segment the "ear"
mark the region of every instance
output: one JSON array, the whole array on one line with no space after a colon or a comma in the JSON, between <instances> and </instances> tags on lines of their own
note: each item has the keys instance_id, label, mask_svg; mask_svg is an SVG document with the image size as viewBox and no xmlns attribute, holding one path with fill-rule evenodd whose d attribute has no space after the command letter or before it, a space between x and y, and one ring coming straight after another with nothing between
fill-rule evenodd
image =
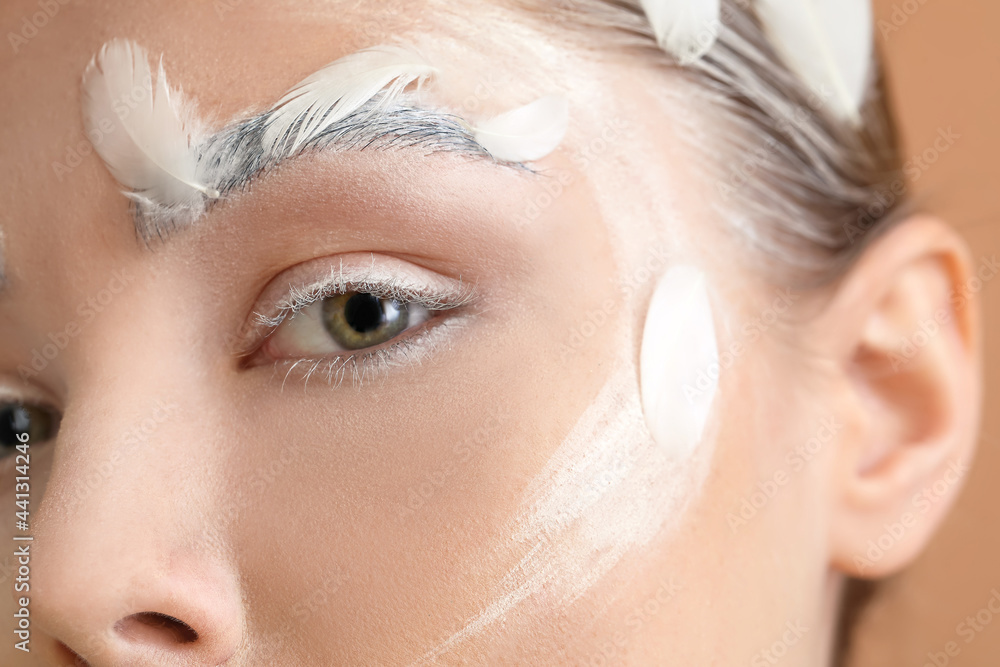
<instances>
[{"instance_id":1,"label":"ear","mask_svg":"<svg viewBox=\"0 0 1000 667\"><path fill-rule=\"evenodd\" d=\"M891 229L868 248L838 286L819 319L834 359L836 373L844 388L843 414L849 426L835 453L830 549L832 566L853 577L876 578L892 574L912 561L922 550L958 494L966 476L977 438L981 392L978 293L1000 270L995 258L973 263L962 239L947 225L933 217L915 216Z\"/></svg>"}]
</instances>

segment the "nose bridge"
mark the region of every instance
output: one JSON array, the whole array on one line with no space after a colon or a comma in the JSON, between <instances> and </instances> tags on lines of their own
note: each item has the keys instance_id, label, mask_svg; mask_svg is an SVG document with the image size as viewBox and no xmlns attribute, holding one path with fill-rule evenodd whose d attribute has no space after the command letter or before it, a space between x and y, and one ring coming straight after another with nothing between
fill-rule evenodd
<instances>
[{"instance_id":1,"label":"nose bridge","mask_svg":"<svg viewBox=\"0 0 1000 667\"><path fill-rule=\"evenodd\" d=\"M117 496L133 497L132 508L141 509L146 499L163 498L155 493L160 483L159 476L141 477L142 472L150 472L162 455L162 442L178 435L172 436L169 422L182 412L180 404L170 399L150 397L128 415L116 417L113 412L93 415L92 421L100 423L83 425L72 415L65 416L61 429L62 449L76 448L64 454L73 461L73 465L53 471L54 482L52 492L58 494L61 512L73 514L84 506L92 507L111 503ZM141 479L143 487L136 487ZM136 497L135 491L144 492Z\"/></svg>"},{"instance_id":2,"label":"nose bridge","mask_svg":"<svg viewBox=\"0 0 1000 667\"><path fill-rule=\"evenodd\" d=\"M87 525L114 510L124 523L134 517L167 518L188 503L204 504L211 501L206 490L201 495L189 493L197 487L205 487L215 461L199 434L219 432L212 425L220 415L211 413L214 393L210 375L203 371L204 360L196 357L197 324L184 317L185 299L155 272L145 275L126 267L113 271L103 287L88 298L86 314L92 323L80 334L66 365L68 396L60 429L58 451L51 477L52 507L59 506L59 514Z\"/></svg>"},{"instance_id":3,"label":"nose bridge","mask_svg":"<svg viewBox=\"0 0 1000 667\"><path fill-rule=\"evenodd\" d=\"M237 572L225 553L225 518L212 511L221 498L218 416L212 410L210 379L163 336L143 336L154 325L139 318L105 338L95 324L94 335L81 343L93 344L84 373L73 379L46 494L33 525L32 605L39 626L94 664L162 664L148 656L175 656L178 664L220 664L235 650L240 638L241 608Z\"/></svg>"}]
</instances>

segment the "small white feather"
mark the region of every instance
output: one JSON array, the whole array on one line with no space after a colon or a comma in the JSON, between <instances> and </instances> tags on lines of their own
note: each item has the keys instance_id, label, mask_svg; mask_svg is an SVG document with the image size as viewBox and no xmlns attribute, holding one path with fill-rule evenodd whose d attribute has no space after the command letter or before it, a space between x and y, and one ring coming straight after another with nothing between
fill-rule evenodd
<instances>
[{"instance_id":1,"label":"small white feather","mask_svg":"<svg viewBox=\"0 0 1000 667\"><path fill-rule=\"evenodd\" d=\"M566 98L550 94L531 103L482 122L473 128L475 139L496 158L503 161L518 162L538 160L553 152L563 141L568 127L569 107Z\"/></svg>"},{"instance_id":2,"label":"small white feather","mask_svg":"<svg viewBox=\"0 0 1000 667\"><path fill-rule=\"evenodd\" d=\"M690 64L705 54L715 42L721 29L720 12L720 0L641 0L641 4L653 29L660 47L672 55L682 64Z\"/></svg>"},{"instance_id":3,"label":"small white feather","mask_svg":"<svg viewBox=\"0 0 1000 667\"><path fill-rule=\"evenodd\" d=\"M191 108L185 105L179 92L170 89L161 63L154 83L146 51L134 42L117 39L106 43L88 66L83 76L83 112L85 126L96 150L116 180L131 191L125 195L151 206L177 207L203 210L205 197L217 197L219 193L198 180L198 160L194 147L197 142L195 117Z\"/></svg>"},{"instance_id":4,"label":"small white feather","mask_svg":"<svg viewBox=\"0 0 1000 667\"><path fill-rule=\"evenodd\" d=\"M718 388L719 353L712 309L704 273L696 267L681 264L669 269L659 280L652 295L644 326L640 350L640 379L642 403L646 421L654 440L674 456L683 459L690 455L703 436Z\"/></svg>"},{"instance_id":5,"label":"small white feather","mask_svg":"<svg viewBox=\"0 0 1000 667\"><path fill-rule=\"evenodd\" d=\"M826 95L826 101L834 115L858 125L860 121L860 110L868 83L873 55L873 20L871 0L757 0L756 11L770 41L785 64L815 92Z\"/></svg>"},{"instance_id":6,"label":"small white feather","mask_svg":"<svg viewBox=\"0 0 1000 667\"><path fill-rule=\"evenodd\" d=\"M408 86L416 81L418 85L438 71L411 49L398 46L379 46L352 53L328 65L302 81L285 94L273 108L272 116L264 135L265 151L274 151L279 145L294 153L311 138L355 112L381 93L378 108L385 107Z\"/></svg>"}]
</instances>

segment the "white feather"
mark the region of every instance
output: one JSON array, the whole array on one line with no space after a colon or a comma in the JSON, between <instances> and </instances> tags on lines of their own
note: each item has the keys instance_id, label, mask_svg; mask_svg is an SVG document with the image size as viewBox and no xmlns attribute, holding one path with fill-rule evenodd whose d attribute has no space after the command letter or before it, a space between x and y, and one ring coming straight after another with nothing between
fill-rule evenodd
<instances>
[{"instance_id":1,"label":"white feather","mask_svg":"<svg viewBox=\"0 0 1000 667\"><path fill-rule=\"evenodd\" d=\"M829 107L836 116L856 124L860 122L859 114L868 82L873 54L873 21L871 0L757 0L756 10L770 42L788 67L796 74L815 92L827 94Z\"/></svg>"},{"instance_id":2,"label":"white feather","mask_svg":"<svg viewBox=\"0 0 1000 667\"><path fill-rule=\"evenodd\" d=\"M718 388L719 352L712 308L704 273L696 267L681 264L669 269L659 280L652 295L644 326L640 349L640 380L642 403L647 424L656 442L678 458L687 458L702 439Z\"/></svg>"},{"instance_id":3,"label":"white feather","mask_svg":"<svg viewBox=\"0 0 1000 667\"><path fill-rule=\"evenodd\" d=\"M354 113L385 89L380 99L379 107L383 107L413 82L421 83L438 71L414 51L398 46L378 46L353 53L328 65L302 81L285 94L273 108L273 114L264 135L265 151L273 151L281 144L293 154L310 138Z\"/></svg>"},{"instance_id":4,"label":"white feather","mask_svg":"<svg viewBox=\"0 0 1000 667\"><path fill-rule=\"evenodd\" d=\"M83 76L83 112L85 126L95 148L116 180L131 191L126 193L130 198L156 205L202 210L205 197L218 197L218 192L202 183L197 178L198 159L194 147L197 142L195 117L191 108L185 105L179 92L170 89L161 63L154 83L146 51L132 41L113 40L105 44L88 66Z\"/></svg>"},{"instance_id":5,"label":"white feather","mask_svg":"<svg viewBox=\"0 0 1000 667\"><path fill-rule=\"evenodd\" d=\"M473 128L476 140L500 161L521 162L541 159L555 150L564 139L568 126L569 107L566 98L550 94L531 103L482 122Z\"/></svg>"},{"instance_id":6,"label":"white feather","mask_svg":"<svg viewBox=\"0 0 1000 667\"><path fill-rule=\"evenodd\" d=\"M721 27L720 14L720 0L641 0L641 4L653 29L660 47L672 55L682 64L690 64L705 54L715 42Z\"/></svg>"}]
</instances>

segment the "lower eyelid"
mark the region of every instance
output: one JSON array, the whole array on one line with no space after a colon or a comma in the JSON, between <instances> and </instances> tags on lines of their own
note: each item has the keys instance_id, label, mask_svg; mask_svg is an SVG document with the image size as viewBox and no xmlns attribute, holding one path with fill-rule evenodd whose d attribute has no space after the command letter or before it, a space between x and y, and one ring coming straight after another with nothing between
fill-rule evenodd
<instances>
[{"instance_id":1,"label":"lower eyelid","mask_svg":"<svg viewBox=\"0 0 1000 667\"><path fill-rule=\"evenodd\" d=\"M420 365L449 344L457 333L466 327L466 317L459 316L444 318L432 318L395 339L381 346L318 359L284 359L274 361L271 365L277 376L281 378L282 389L291 380L303 381L306 386L312 381L323 381L337 388L348 381L358 389L366 383L384 378L386 373L399 368ZM434 320L441 320L434 325Z\"/></svg>"}]
</instances>

